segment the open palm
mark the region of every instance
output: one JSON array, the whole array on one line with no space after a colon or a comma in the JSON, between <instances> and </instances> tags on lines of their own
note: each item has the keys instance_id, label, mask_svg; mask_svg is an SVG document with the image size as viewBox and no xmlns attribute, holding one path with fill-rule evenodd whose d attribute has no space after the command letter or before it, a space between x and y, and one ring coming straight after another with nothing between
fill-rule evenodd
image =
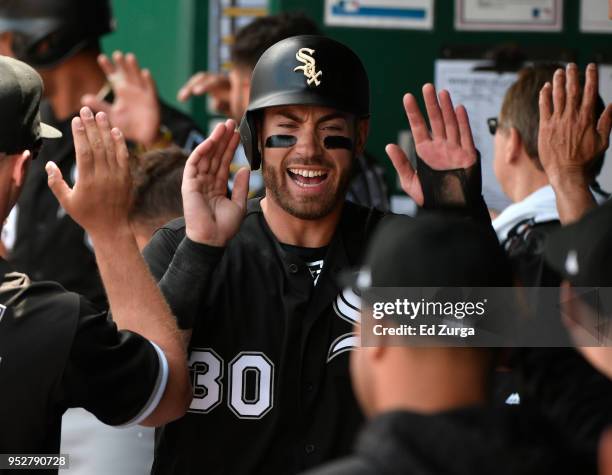
<instances>
[{"instance_id":1,"label":"open palm","mask_svg":"<svg viewBox=\"0 0 612 475\"><path fill-rule=\"evenodd\" d=\"M187 160L183 176L182 193L187 236L193 241L214 246L223 246L237 233L246 211L249 171L245 167L237 173L231 199L227 197L227 186L230 164L240 139L233 120L229 120L222 124L217 125L210 136L195 149Z\"/></svg>"},{"instance_id":2,"label":"open palm","mask_svg":"<svg viewBox=\"0 0 612 475\"><path fill-rule=\"evenodd\" d=\"M158 139L161 117L160 107L157 95L155 84L150 72L146 69L141 69L135 56L129 52L126 56L117 51L113 53L113 61L104 55L98 56L98 63L112 86L114 97L113 104L93 95L85 95L82 103L96 111L102 111L107 114L112 124L120 129L128 139L146 146L153 143Z\"/></svg>"},{"instance_id":3,"label":"open palm","mask_svg":"<svg viewBox=\"0 0 612 475\"><path fill-rule=\"evenodd\" d=\"M474 144L466 109L462 106L454 108L448 91L444 90L439 93L439 103L434 86L427 83L423 88L423 94L431 128L430 132L420 111L415 98L412 94L406 94L403 99L404 106L414 139L417 154L427 165L435 170L443 170L464 169L473 166L477 160L477 152ZM424 199L422 186L416 173L401 148L393 143L386 147L386 151L398 173L402 188L419 206L423 205Z\"/></svg>"}]
</instances>

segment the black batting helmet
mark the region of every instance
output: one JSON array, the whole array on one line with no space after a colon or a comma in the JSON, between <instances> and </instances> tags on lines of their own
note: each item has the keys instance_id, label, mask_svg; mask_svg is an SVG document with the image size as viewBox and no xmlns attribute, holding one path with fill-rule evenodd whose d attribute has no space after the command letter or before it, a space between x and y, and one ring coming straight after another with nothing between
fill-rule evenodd
<instances>
[{"instance_id":1,"label":"black batting helmet","mask_svg":"<svg viewBox=\"0 0 612 475\"><path fill-rule=\"evenodd\" d=\"M0 33L10 32L14 35L12 47L17 58L35 67L42 68L54 67L103 35L114 30L114 22L109 0L0 0Z\"/></svg>"},{"instance_id":2,"label":"black batting helmet","mask_svg":"<svg viewBox=\"0 0 612 475\"><path fill-rule=\"evenodd\" d=\"M256 113L264 108L285 105L311 105L328 107L360 117L367 117L369 113L369 81L364 67L357 55L345 45L324 36L304 35L288 38L277 43L265 51L255 66L252 76L249 105L239 127L242 142L248 159L252 169L258 169L261 163L261 155L258 145L258 139Z\"/></svg>"}]
</instances>

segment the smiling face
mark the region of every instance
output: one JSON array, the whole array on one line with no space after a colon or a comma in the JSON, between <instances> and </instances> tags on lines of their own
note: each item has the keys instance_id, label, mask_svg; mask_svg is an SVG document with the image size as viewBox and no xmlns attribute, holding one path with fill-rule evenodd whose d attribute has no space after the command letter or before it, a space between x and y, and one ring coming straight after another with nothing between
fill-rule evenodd
<instances>
[{"instance_id":1,"label":"smiling face","mask_svg":"<svg viewBox=\"0 0 612 475\"><path fill-rule=\"evenodd\" d=\"M362 153L367 133L367 120L355 120L354 116L339 112L331 108L310 106L279 106L265 109L263 114L260 139L263 157L262 171L267 193L284 211L300 219L311 220L323 218L339 207L343 202L350 181L354 154Z\"/></svg>"}]
</instances>

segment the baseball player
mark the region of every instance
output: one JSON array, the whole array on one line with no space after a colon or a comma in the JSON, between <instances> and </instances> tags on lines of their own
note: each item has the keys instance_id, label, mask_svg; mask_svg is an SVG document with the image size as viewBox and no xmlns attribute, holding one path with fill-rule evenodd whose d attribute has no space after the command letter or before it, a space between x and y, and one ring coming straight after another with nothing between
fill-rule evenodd
<instances>
[{"instance_id":1,"label":"baseball player","mask_svg":"<svg viewBox=\"0 0 612 475\"><path fill-rule=\"evenodd\" d=\"M72 189L66 184L57 165L51 162L46 165L49 186L61 205L90 235L95 245L97 260L113 312L114 322L104 313L100 313L83 297L66 291L58 284L51 282L33 282L25 275L13 271L9 263L0 258L0 416L0 454L58 454L62 415L68 407L85 407L105 423L113 425L139 424L158 425L182 416L191 399L191 394L183 344L177 331L175 321L142 260L128 222L131 185L126 144L121 131L111 128L106 114L100 113L95 117L87 107L72 122L79 181ZM19 197L31 161L37 157L43 138L60 138L61 132L39 121L39 103L42 92L42 80L34 70L20 61L0 56L0 212L3 220Z\"/></svg>"},{"instance_id":2,"label":"baseball player","mask_svg":"<svg viewBox=\"0 0 612 475\"><path fill-rule=\"evenodd\" d=\"M346 46L323 36L297 36L279 42L264 52L253 72L249 107L240 126L240 135L252 169L262 168L266 189L265 198L247 201L248 170L239 171L231 199L225 195L229 164L240 138L231 119L215 128L210 137L196 148L187 161L182 186L184 216L158 231L143 253L182 328L190 339L189 356L194 398L187 415L159 430L153 472L161 474L216 473L249 474L294 473L348 452L362 418L351 389L346 354L358 343L351 327L359 318L358 296L339 287L336 279L341 270L357 265L372 228L384 217L381 212L345 202L345 193L355 155L363 152L369 127L369 83L365 69L356 54ZM478 161L464 107L454 110L448 92L442 91L439 103L433 86L427 85L423 90L432 128L431 136L412 94L403 99L421 159L417 176L403 152L393 144L386 149L399 174L403 188L423 207L447 208L467 217L487 217L478 179Z\"/></svg>"},{"instance_id":3,"label":"baseball player","mask_svg":"<svg viewBox=\"0 0 612 475\"><path fill-rule=\"evenodd\" d=\"M106 307L104 290L99 278L90 239L62 209L46 185L45 163L50 160L56 162L68 182L75 183L76 169L70 122L84 104L95 111L104 111L113 125L120 128L130 143L141 144L151 147L172 142L191 151L203 138L198 128L190 118L159 101L151 74L140 69L134 56L115 53L113 62L100 54L100 38L114 30L115 23L109 0L21 0L0 2L0 54L14 57L36 68L43 78L46 86L45 99L41 106L41 118L63 132L63 138L55 141L41 151L41 160L34 162L18 204L11 215L3 239L10 253L10 259L17 269L27 273L37 280L55 280L70 290L84 295L101 309Z\"/></svg>"}]
</instances>

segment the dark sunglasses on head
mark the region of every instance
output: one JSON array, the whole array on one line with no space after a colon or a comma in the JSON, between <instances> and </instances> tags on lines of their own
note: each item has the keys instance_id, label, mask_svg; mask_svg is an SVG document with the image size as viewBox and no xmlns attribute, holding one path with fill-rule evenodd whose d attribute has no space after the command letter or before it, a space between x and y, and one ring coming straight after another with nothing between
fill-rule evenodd
<instances>
[{"instance_id":1,"label":"dark sunglasses on head","mask_svg":"<svg viewBox=\"0 0 612 475\"><path fill-rule=\"evenodd\" d=\"M492 117L487 119L487 124L491 135L495 135L498 127L499 126L499 122L497 117Z\"/></svg>"}]
</instances>

